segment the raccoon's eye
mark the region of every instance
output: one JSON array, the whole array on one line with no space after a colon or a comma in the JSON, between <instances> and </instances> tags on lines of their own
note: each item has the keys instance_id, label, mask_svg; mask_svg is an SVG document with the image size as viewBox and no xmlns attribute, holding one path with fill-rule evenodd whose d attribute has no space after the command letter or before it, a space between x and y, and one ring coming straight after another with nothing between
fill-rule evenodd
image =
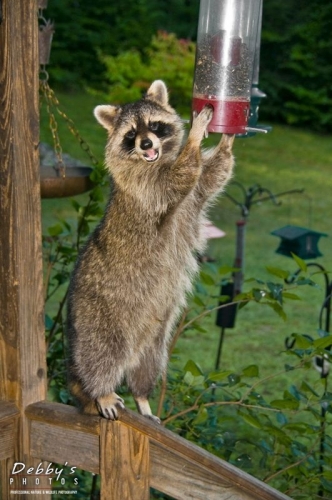
<instances>
[{"instance_id":1,"label":"raccoon's eye","mask_svg":"<svg viewBox=\"0 0 332 500\"><path fill-rule=\"evenodd\" d=\"M128 139L134 139L136 136L136 131L133 129L130 130L130 131L125 134L125 137Z\"/></svg>"},{"instance_id":2,"label":"raccoon's eye","mask_svg":"<svg viewBox=\"0 0 332 500\"><path fill-rule=\"evenodd\" d=\"M153 132L157 132L159 130L160 126L160 122L150 122L149 125L150 130Z\"/></svg>"}]
</instances>

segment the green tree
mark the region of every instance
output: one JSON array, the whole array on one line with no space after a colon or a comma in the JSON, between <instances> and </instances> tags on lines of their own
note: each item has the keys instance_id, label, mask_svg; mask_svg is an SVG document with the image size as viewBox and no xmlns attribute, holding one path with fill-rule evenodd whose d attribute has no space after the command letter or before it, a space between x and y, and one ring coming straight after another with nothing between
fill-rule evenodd
<instances>
[{"instance_id":1,"label":"green tree","mask_svg":"<svg viewBox=\"0 0 332 500\"><path fill-rule=\"evenodd\" d=\"M261 87L268 95L261 108L261 115L265 118L311 128L315 130L332 131L332 67L330 56L332 49L332 4L323 0L317 0L309 3L304 0L295 1L291 0L281 5L277 0L265 0L264 5L261 58Z\"/></svg>"},{"instance_id":2,"label":"green tree","mask_svg":"<svg viewBox=\"0 0 332 500\"><path fill-rule=\"evenodd\" d=\"M172 105L176 107L178 111L188 113L190 109L192 90L192 81L194 68L195 44L187 40L179 39L173 34L161 31L152 38L151 44L146 53L146 60L136 51L129 51L123 52L117 56L104 56L103 60L107 68L106 74L108 86L105 99L110 102L123 104L140 98L143 92L146 91L152 81L157 78L163 79L167 85L170 93Z\"/></svg>"},{"instance_id":3,"label":"green tree","mask_svg":"<svg viewBox=\"0 0 332 500\"><path fill-rule=\"evenodd\" d=\"M44 13L45 17L54 19L56 32L53 41L49 71L53 82L76 86L84 84L97 88L106 88L106 69L105 60L101 55L115 57L124 52L135 51L144 63L151 62L151 42L154 35L160 30L175 34L177 38L195 40L198 17L199 0L129 0L125 3L106 0L97 0L93 3L82 0L50 0L48 9ZM332 4L323 0L289 0L281 4L278 0L264 0L261 57L261 87L269 97L262 102L260 114L264 120L281 122L322 131L332 131L332 65L330 61L332 46ZM154 69L154 77L162 77L157 63ZM191 91L192 73L191 69L186 80Z\"/></svg>"},{"instance_id":4,"label":"green tree","mask_svg":"<svg viewBox=\"0 0 332 500\"><path fill-rule=\"evenodd\" d=\"M150 7L155 14L156 26L157 30L164 30L176 34L178 38L183 38L192 40L196 40L199 7L199 0L149 0Z\"/></svg>"},{"instance_id":5,"label":"green tree","mask_svg":"<svg viewBox=\"0 0 332 500\"><path fill-rule=\"evenodd\" d=\"M100 52L115 55L122 51L134 48L142 53L149 44L152 36L156 29L154 12L149 8L148 0L129 0L125 2L112 2L108 0L97 0L93 3L82 0L50 0L48 9L44 11L44 16L53 20L55 25L55 34L53 39L49 72L54 82L76 85L86 82L98 87L102 85L104 66L99 56Z\"/></svg>"}]
</instances>

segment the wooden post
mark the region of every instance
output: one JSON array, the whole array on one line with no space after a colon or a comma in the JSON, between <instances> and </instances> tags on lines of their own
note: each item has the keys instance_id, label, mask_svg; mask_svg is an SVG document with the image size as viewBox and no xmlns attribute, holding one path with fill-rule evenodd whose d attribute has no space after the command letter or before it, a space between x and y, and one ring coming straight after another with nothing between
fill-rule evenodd
<instances>
[{"instance_id":1,"label":"wooden post","mask_svg":"<svg viewBox=\"0 0 332 500\"><path fill-rule=\"evenodd\" d=\"M149 440L147 436L132 428L127 426L121 422L111 422L101 419L100 450L101 500L148 500L150 497L149 490L150 468L149 445Z\"/></svg>"},{"instance_id":2,"label":"wooden post","mask_svg":"<svg viewBox=\"0 0 332 500\"><path fill-rule=\"evenodd\" d=\"M40 462L29 458L29 427L24 412L27 405L46 398L46 359L44 333L41 239L41 214L38 146L39 138L38 79L38 38L37 5L35 0L2 0L3 20L0 26L0 246L0 401L11 401L15 403L20 413L15 455L12 459L2 460L0 470L3 500L17 497L9 493L9 477L13 461L20 461L31 467ZM28 495L29 500L35 496ZM18 495L22 499L26 495Z\"/></svg>"}]
</instances>

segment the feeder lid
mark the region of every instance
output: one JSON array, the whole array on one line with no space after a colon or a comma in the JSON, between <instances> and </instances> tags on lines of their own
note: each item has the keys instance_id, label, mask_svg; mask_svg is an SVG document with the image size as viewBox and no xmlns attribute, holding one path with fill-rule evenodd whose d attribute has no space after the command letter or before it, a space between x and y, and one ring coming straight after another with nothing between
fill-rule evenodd
<instances>
[{"instance_id":1,"label":"feeder lid","mask_svg":"<svg viewBox=\"0 0 332 500\"><path fill-rule=\"evenodd\" d=\"M288 225L273 231L270 233L281 238L280 244L276 251L276 253L291 257L292 253L303 259L308 259L315 258L322 255L318 248L318 242L321 236L329 236L325 233L319 232L306 228L296 226Z\"/></svg>"}]
</instances>

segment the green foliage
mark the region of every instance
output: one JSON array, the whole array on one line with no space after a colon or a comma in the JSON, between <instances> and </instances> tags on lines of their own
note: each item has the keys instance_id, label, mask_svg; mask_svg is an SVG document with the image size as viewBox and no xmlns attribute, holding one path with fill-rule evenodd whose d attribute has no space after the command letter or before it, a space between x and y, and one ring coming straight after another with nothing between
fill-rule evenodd
<instances>
[{"instance_id":1,"label":"green foliage","mask_svg":"<svg viewBox=\"0 0 332 500\"><path fill-rule=\"evenodd\" d=\"M306 372L312 369L313 361L318 357L331 361L332 336L320 331L317 339L299 334L292 334L287 353L290 360L278 373L261 376L259 366L255 364L246 365L239 373L228 370L218 370L203 372L201 368L193 359L189 359L181 370L172 365L160 396L159 407L164 406L162 415L164 424L178 434L199 444L209 451L263 480L295 499L313 499L331 493L332 439L330 435L332 407L332 394L328 389L328 378L317 379L315 387L306 382ZM293 290L306 281L308 285L314 285L304 262L295 255L294 260L300 267L300 273L288 284L284 281L290 278L290 272L277 268L268 269L272 275L283 280L277 282L248 279L246 284L255 286L234 299L244 304L251 302L268 305L285 320L284 301L300 300ZM219 285L214 265L202 272L186 319L180 323L176 334L177 338L190 328L197 329L202 318L215 312L216 308L210 305L211 296L214 300L213 287ZM276 397L264 388L272 380L291 370L303 372L299 385L292 384ZM226 275L234 270L222 268L219 277L224 280Z\"/></svg>"},{"instance_id":2,"label":"green foliage","mask_svg":"<svg viewBox=\"0 0 332 500\"><path fill-rule=\"evenodd\" d=\"M162 30L174 33L181 38L195 40L197 28L199 5L199 0L150 0L148 2L150 10L153 12L157 30Z\"/></svg>"},{"instance_id":3,"label":"green foliage","mask_svg":"<svg viewBox=\"0 0 332 500\"><path fill-rule=\"evenodd\" d=\"M53 39L49 71L53 81L60 85L79 87L84 83L97 88L103 88L103 83L105 67L97 54L102 53L114 56L132 49L145 57L146 51L150 44L152 36L160 29L175 32L181 37L188 38L194 37L196 33L197 15L199 4L198 0L191 2L184 0L161 1L151 0L128 0L124 2L111 2L107 0L99 0L93 3L80 0L57 0L50 2L44 16L53 20L55 24L55 34Z\"/></svg>"},{"instance_id":4,"label":"green foliage","mask_svg":"<svg viewBox=\"0 0 332 500\"><path fill-rule=\"evenodd\" d=\"M147 50L145 59L138 51L131 51L123 52L116 56L100 56L107 69L106 73L109 84L107 95L108 102L121 104L139 99L144 91L146 91L152 81L157 78L165 81L169 89L172 103L175 107L189 110L192 92L192 81L194 65L195 49L195 44L187 40L180 40L173 34L160 31L152 39L151 44Z\"/></svg>"},{"instance_id":5,"label":"green foliage","mask_svg":"<svg viewBox=\"0 0 332 500\"><path fill-rule=\"evenodd\" d=\"M121 2L102 0L92 3L79 0L59 0L50 2L44 15L54 21L56 30L53 40L50 65L48 69L54 84L76 87L87 85L96 89L105 89L105 77L113 86L114 98L118 101L139 97L139 90L144 90L147 81L162 77L175 88L175 105L182 104L177 92L181 89L187 106L192 87L192 65L179 66L181 82L177 83L174 74L174 56L172 47L160 47L161 57L157 56L154 39L158 30L173 32L179 39L195 40L197 27L199 1L175 0L145 0ZM323 0L308 1L304 0L291 0L281 5L278 0L269 0L264 2L261 56L261 79L260 86L269 96L261 103L260 114L264 120L271 120L321 131L332 131L332 100L331 95L332 67L330 63L332 20L332 4ZM134 88L132 94L121 79L132 63L132 71L137 70L136 76L129 77ZM112 76L106 62L99 54L115 57L119 67L111 63ZM149 60L151 64L148 76L143 77L142 83L141 69ZM151 49L155 58L155 64L151 57ZM122 52L126 53L123 60Z\"/></svg>"},{"instance_id":6,"label":"green foliage","mask_svg":"<svg viewBox=\"0 0 332 500\"><path fill-rule=\"evenodd\" d=\"M44 15L51 18L55 24L55 33L52 44L50 74L54 82L62 85L78 87L87 82L97 87L102 87L104 67L98 56L99 51L104 51L110 54L116 54L121 51L136 48L142 52L149 45L152 35L156 32L154 14L145 0L127 0L126 3L101 0L92 3L81 0L57 0L50 3Z\"/></svg>"},{"instance_id":7,"label":"green foliage","mask_svg":"<svg viewBox=\"0 0 332 500\"><path fill-rule=\"evenodd\" d=\"M332 104L331 92L332 70L329 58L332 48L332 5L324 0L309 2L305 0L291 0L281 5L278 0L269 0L264 3L261 55L261 87L269 97L261 103L260 115L263 119L277 121L321 131L332 131ZM197 27L199 2L182 0L161 1L151 0L128 1L124 3L102 0L92 3L79 0L57 0L50 3L44 15L54 20L56 29L53 41L49 70L52 81L59 85L79 87L83 84L95 88L104 88L105 62L98 54L104 54L115 57L133 49L145 63L149 58L151 40L158 30L166 30L181 38L195 40ZM152 66L153 78L167 78L168 57ZM192 68L184 79L185 96L192 88ZM125 62L120 58L120 81L122 73L121 67ZM133 84L141 78L137 72L136 78L132 78ZM112 77L117 78L118 70L116 66ZM123 99L118 86L117 99ZM127 89L123 97L130 99ZM137 64L137 55L130 61ZM173 85L173 75L169 78ZM138 96L137 89L132 94Z\"/></svg>"},{"instance_id":8,"label":"green foliage","mask_svg":"<svg viewBox=\"0 0 332 500\"><path fill-rule=\"evenodd\" d=\"M330 490L326 481L331 465L331 438L326 433L325 438L326 453L322 459L320 452L320 439L330 426L321 420L321 409L324 404L331 415L331 395L322 390L318 391L304 383L299 387L294 386L284 392L279 399L267 399L261 392L264 387L265 379L257 379L260 369L256 366L248 366L240 373L213 372L198 376L193 362L191 367L185 366L184 372L172 371L169 377L169 396L165 401L166 425L180 435L197 443L213 453L265 481L294 498L315 498L320 487L327 495ZM293 369L306 370L314 353L314 349L309 355L303 356Z\"/></svg>"}]
</instances>

